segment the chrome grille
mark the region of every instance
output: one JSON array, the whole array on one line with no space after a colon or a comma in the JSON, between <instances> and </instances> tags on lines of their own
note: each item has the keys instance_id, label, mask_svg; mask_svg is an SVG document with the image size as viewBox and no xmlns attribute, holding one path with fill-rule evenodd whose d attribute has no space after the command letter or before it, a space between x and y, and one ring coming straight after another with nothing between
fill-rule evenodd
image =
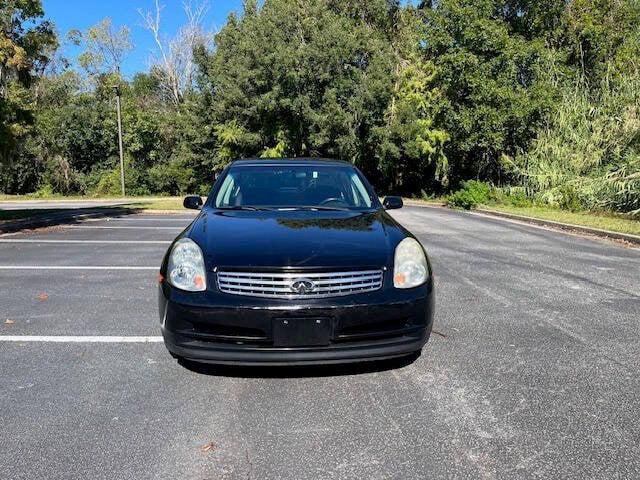
<instances>
[{"instance_id":1,"label":"chrome grille","mask_svg":"<svg viewBox=\"0 0 640 480\"><path fill-rule=\"evenodd\" d=\"M295 298L319 298L341 296L378 290L382 287L383 277L383 270L376 270L312 273L256 272L248 272L226 271L217 271L217 281L219 290L225 293L257 297L297 299Z\"/></svg>"}]
</instances>

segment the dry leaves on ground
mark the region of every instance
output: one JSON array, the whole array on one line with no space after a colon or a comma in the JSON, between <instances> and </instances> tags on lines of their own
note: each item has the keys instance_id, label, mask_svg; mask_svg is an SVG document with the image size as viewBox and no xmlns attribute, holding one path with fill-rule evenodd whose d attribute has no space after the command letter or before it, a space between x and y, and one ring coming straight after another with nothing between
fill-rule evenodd
<instances>
[{"instance_id":1,"label":"dry leaves on ground","mask_svg":"<svg viewBox=\"0 0 640 480\"><path fill-rule=\"evenodd\" d=\"M214 451L216 448L216 447L215 443L211 442L208 443L200 447L201 452L205 453L210 451Z\"/></svg>"}]
</instances>

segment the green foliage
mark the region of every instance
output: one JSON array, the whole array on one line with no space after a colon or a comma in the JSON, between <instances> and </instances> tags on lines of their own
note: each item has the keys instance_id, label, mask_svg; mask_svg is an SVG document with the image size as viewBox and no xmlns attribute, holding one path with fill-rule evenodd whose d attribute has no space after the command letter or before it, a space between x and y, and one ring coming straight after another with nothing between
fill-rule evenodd
<instances>
[{"instance_id":1,"label":"green foliage","mask_svg":"<svg viewBox=\"0 0 640 480\"><path fill-rule=\"evenodd\" d=\"M436 70L432 62L422 58L419 51L420 35L421 30L418 15L412 10L406 10L400 16L394 48L398 64L394 78L393 95L385 113L385 123L374 129L379 167L385 177L393 180L392 189L408 192L415 191L426 184L437 182L442 186L447 186L448 161L444 153L444 146L450 137L446 131L435 127L434 123L440 92L434 85Z\"/></svg>"},{"instance_id":2,"label":"green foliage","mask_svg":"<svg viewBox=\"0 0 640 480\"><path fill-rule=\"evenodd\" d=\"M107 170L101 171L99 175L97 183L95 187L91 189L90 193L97 196L121 196L121 191L120 166ZM125 164L125 188L128 195L147 195L151 193L146 186L138 169L133 168L130 161L126 159Z\"/></svg>"},{"instance_id":3,"label":"green foliage","mask_svg":"<svg viewBox=\"0 0 640 480\"><path fill-rule=\"evenodd\" d=\"M493 0L442 0L424 11L426 24L423 42L425 55L433 61L437 71L436 83L442 91L442 101L436 121L451 137L444 150L449 161L452 179L456 182L462 179L477 177L499 181L503 172L499 160L502 154L513 154L519 149L527 147L552 103L554 90L549 83L545 66L548 57L552 55L541 38L527 38L521 34L522 24L505 6L508 2ZM532 15L530 2L519 4L520 16Z\"/></svg>"},{"instance_id":4,"label":"green foliage","mask_svg":"<svg viewBox=\"0 0 640 480\"><path fill-rule=\"evenodd\" d=\"M277 155L285 153L294 156L317 155L343 158L355 162L370 171L378 170L371 162L377 148L372 129L383 124L384 114L391 96L394 59L389 33L393 27L393 9L386 0L367 2L313 0L308 2L292 2L284 0L266 1L259 9L254 4L240 19L232 15L216 37L216 49L212 52L199 52L196 57L200 70L199 84L203 93L203 110L214 126L218 157L221 164L235 157L265 155L269 149L278 148Z\"/></svg>"},{"instance_id":5,"label":"green foliage","mask_svg":"<svg viewBox=\"0 0 640 480\"><path fill-rule=\"evenodd\" d=\"M563 16L560 43L566 50L570 62L578 66L582 75L596 85L601 81L622 74L633 72L640 68L640 28L640 3L636 0L574 0L568 4Z\"/></svg>"},{"instance_id":6,"label":"green foliage","mask_svg":"<svg viewBox=\"0 0 640 480\"><path fill-rule=\"evenodd\" d=\"M53 104L48 108L42 107L36 117L36 140L33 147L33 153L46 162L50 158L57 156L65 158L73 169L79 172L88 173L100 160L104 161L109 158L117 155L117 133L115 117L112 106L107 102L97 101L93 95L81 94L73 96L62 105Z\"/></svg>"},{"instance_id":7,"label":"green foliage","mask_svg":"<svg viewBox=\"0 0 640 480\"><path fill-rule=\"evenodd\" d=\"M46 189L47 193L49 192L67 195L79 192L84 192L85 188L82 176L79 172L72 167L68 159L57 154L46 163L44 173L41 181L43 186L38 190Z\"/></svg>"},{"instance_id":8,"label":"green foliage","mask_svg":"<svg viewBox=\"0 0 640 480\"><path fill-rule=\"evenodd\" d=\"M531 198L528 197L523 187L507 187L499 188L493 187L489 200L489 204L496 204L522 208L531 206L534 204Z\"/></svg>"},{"instance_id":9,"label":"green foliage","mask_svg":"<svg viewBox=\"0 0 640 480\"><path fill-rule=\"evenodd\" d=\"M44 14L40 0L14 0L0 2L0 166L11 169L13 165L12 154L16 154L29 131L33 121L32 112L32 102L33 92L29 90L37 73L46 65L50 53L57 45L52 25L43 19ZM15 182L0 173L0 188Z\"/></svg>"},{"instance_id":10,"label":"green foliage","mask_svg":"<svg viewBox=\"0 0 640 480\"><path fill-rule=\"evenodd\" d=\"M261 157L264 158L282 158L286 156L288 149L284 132L278 132L276 138L278 139L277 144L273 147L267 148L262 152Z\"/></svg>"},{"instance_id":11,"label":"green foliage","mask_svg":"<svg viewBox=\"0 0 640 480\"><path fill-rule=\"evenodd\" d=\"M247 0L242 15L232 14L216 36L214 49L207 44L208 33L191 25L181 30L201 40L163 44L173 56L169 66L185 65L170 78L160 63L126 81L119 75L119 64L131 48L128 27L115 28L108 18L84 32L72 31L67 38L81 51L76 72L58 51L53 26L44 19L40 0L9 0L0 4L0 191L16 193L120 195L120 185L114 85L121 93L128 194L207 192L217 171L237 157L328 156L352 161L383 191L430 197L448 194L451 183L463 188L448 197L449 204L466 209L487 202L522 208L545 203L569 210L610 210L640 213L640 3L636 0L446 0L421 2L334 0ZM196 86L191 80L191 51L198 69ZM183 76L189 88L180 88Z\"/></svg>"},{"instance_id":12,"label":"green foliage","mask_svg":"<svg viewBox=\"0 0 640 480\"><path fill-rule=\"evenodd\" d=\"M104 172L100 175L96 187L91 191L96 195L116 195L121 194L121 186L120 173L118 169L112 169ZM126 180L125 185L126 187Z\"/></svg>"},{"instance_id":13,"label":"green foliage","mask_svg":"<svg viewBox=\"0 0 640 480\"><path fill-rule=\"evenodd\" d=\"M129 37L130 32L129 27L125 26L115 29L110 18L105 18L97 24L89 28L84 33L77 30L70 32L71 41L77 45L81 45L85 48L78 57L79 65L92 75L99 75L107 72L118 73L125 55L134 48Z\"/></svg>"},{"instance_id":14,"label":"green foliage","mask_svg":"<svg viewBox=\"0 0 640 480\"><path fill-rule=\"evenodd\" d=\"M252 134L235 119L228 122L219 124L214 129L218 146L217 155L220 162L217 166L223 166L233 159L244 156L242 152L250 145L256 141L256 136Z\"/></svg>"},{"instance_id":15,"label":"green foliage","mask_svg":"<svg viewBox=\"0 0 640 480\"><path fill-rule=\"evenodd\" d=\"M161 122L170 120L163 117L162 113L149 108L141 108L132 101L132 99L127 99L123 111L123 118L124 128L123 141L129 153L137 166L149 167L160 161L165 157L166 153L159 150L164 143ZM112 111L110 116L113 117Z\"/></svg>"},{"instance_id":16,"label":"green foliage","mask_svg":"<svg viewBox=\"0 0 640 480\"><path fill-rule=\"evenodd\" d=\"M150 190L156 193L171 195L181 195L193 190L194 182L194 173L192 168L185 166L181 161L171 161L171 162L155 165L149 169L148 173Z\"/></svg>"},{"instance_id":17,"label":"green foliage","mask_svg":"<svg viewBox=\"0 0 640 480\"><path fill-rule=\"evenodd\" d=\"M50 198L60 194L58 194L54 192L53 187L49 184L45 184L31 195L36 198Z\"/></svg>"},{"instance_id":18,"label":"green foliage","mask_svg":"<svg viewBox=\"0 0 640 480\"><path fill-rule=\"evenodd\" d=\"M480 204L485 204L490 200L492 191L490 186L484 182L473 180L464 182L462 188L454 193L448 196L446 201L447 205L468 210L473 208Z\"/></svg>"},{"instance_id":19,"label":"green foliage","mask_svg":"<svg viewBox=\"0 0 640 480\"><path fill-rule=\"evenodd\" d=\"M591 93L581 84L567 86L563 92L563 96L548 123L540 132L531 149L516 156L515 161L505 157L505 163L518 177L519 182L525 185L529 193L543 203L571 210L586 209L608 209L628 212L640 209L640 75L636 73L623 76L614 84L603 83L598 90Z\"/></svg>"}]
</instances>

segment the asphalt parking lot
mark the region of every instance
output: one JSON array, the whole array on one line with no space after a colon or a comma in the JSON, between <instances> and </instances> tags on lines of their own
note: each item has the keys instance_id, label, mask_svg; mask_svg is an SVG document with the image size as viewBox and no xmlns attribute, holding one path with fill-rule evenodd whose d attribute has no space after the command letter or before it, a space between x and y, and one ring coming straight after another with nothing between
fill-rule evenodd
<instances>
[{"instance_id":1,"label":"asphalt parking lot","mask_svg":"<svg viewBox=\"0 0 640 480\"><path fill-rule=\"evenodd\" d=\"M187 368L171 358L159 338L155 274L169 242L190 222L191 214L160 215L138 214L0 236L0 479L62 478L121 479L164 478L211 479L568 478L640 478L640 250L497 219L433 208L406 207L393 215L417 235L428 250L435 270L437 297L435 332L420 358L411 363L393 362L366 366L290 369Z\"/></svg>"}]
</instances>

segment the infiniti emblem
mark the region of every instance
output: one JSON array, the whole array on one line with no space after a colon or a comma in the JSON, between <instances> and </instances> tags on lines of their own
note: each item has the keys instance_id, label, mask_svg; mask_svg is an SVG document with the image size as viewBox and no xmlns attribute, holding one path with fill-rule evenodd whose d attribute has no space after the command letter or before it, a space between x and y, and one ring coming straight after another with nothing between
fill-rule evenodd
<instances>
[{"instance_id":1,"label":"infiniti emblem","mask_svg":"<svg viewBox=\"0 0 640 480\"><path fill-rule=\"evenodd\" d=\"M297 278L290 284L290 289L294 292L301 295L313 292L315 290L316 286L314 282L307 278Z\"/></svg>"}]
</instances>

